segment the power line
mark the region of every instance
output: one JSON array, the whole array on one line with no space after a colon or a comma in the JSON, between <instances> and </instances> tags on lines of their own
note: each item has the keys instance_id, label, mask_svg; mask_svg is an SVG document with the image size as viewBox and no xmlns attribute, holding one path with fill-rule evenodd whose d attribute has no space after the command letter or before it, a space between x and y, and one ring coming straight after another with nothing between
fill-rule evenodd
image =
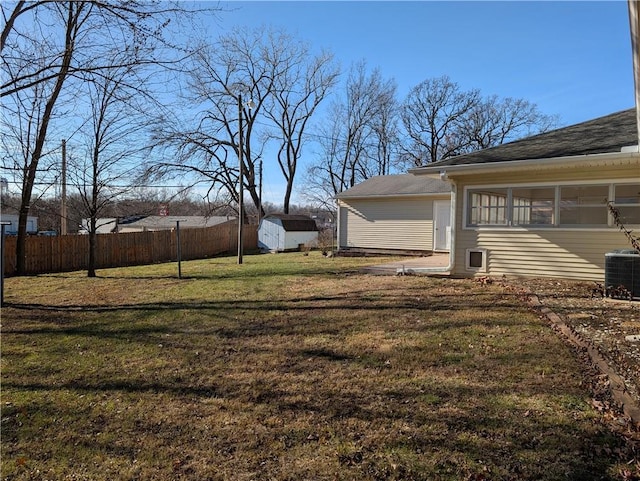
<instances>
[{"instance_id":1,"label":"power line","mask_svg":"<svg viewBox=\"0 0 640 481\"><path fill-rule=\"evenodd\" d=\"M127 185L123 184L102 184L106 188L120 188L124 189L129 188L133 189L136 188L183 188L187 187L184 185L164 185L142 184ZM55 184L55 182L34 182L34 185L41 186L51 186ZM22 185L22 182L16 181L6 180L6 184Z\"/></svg>"}]
</instances>

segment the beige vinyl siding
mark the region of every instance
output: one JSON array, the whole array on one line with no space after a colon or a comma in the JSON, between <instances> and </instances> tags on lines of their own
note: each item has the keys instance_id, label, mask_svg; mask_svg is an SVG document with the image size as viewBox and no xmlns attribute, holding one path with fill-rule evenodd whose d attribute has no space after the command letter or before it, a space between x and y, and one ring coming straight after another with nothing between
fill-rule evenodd
<instances>
[{"instance_id":1,"label":"beige vinyl siding","mask_svg":"<svg viewBox=\"0 0 640 481\"><path fill-rule=\"evenodd\" d=\"M431 251L433 247L433 202L432 198L421 197L406 199L396 197L392 199L350 199L341 201L341 209L340 248L417 250L424 251ZM443 199L449 199L446 195Z\"/></svg>"},{"instance_id":2,"label":"beige vinyl siding","mask_svg":"<svg viewBox=\"0 0 640 481\"><path fill-rule=\"evenodd\" d=\"M471 276L475 273L466 270L465 265L466 248L478 248L487 250L487 273L482 273L494 276L537 276L604 281L604 272L605 254L613 249L628 248L624 235L613 229L609 232L586 231L582 229L568 230L539 230L533 231L509 229L481 229L458 231L455 273Z\"/></svg>"},{"instance_id":3,"label":"beige vinyl siding","mask_svg":"<svg viewBox=\"0 0 640 481\"><path fill-rule=\"evenodd\" d=\"M503 227L476 227L464 228L465 187L484 184L505 185L526 183L530 185L539 183L588 182L600 181L604 183L638 179L637 166L626 169L600 170L597 174L592 171L576 172L563 172L559 171L501 175L498 183L495 175L491 176L457 177L457 189L455 226L456 230L455 274L466 276L480 275L535 276L600 281L604 280L605 254L613 250L630 247L626 238L616 227L605 228ZM466 251L470 248L487 250L487 271L482 273L466 270Z\"/></svg>"}]
</instances>

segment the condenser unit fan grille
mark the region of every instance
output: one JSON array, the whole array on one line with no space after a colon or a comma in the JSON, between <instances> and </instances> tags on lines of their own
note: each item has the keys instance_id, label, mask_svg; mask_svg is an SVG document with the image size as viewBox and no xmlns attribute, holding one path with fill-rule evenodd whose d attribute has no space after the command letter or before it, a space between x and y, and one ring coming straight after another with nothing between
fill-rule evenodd
<instances>
[{"instance_id":1,"label":"condenser unit fan grille","mask_svg":"<svg viewBox=\"0 0 640 481\"><path fill-rule=\"evenodd\" d=\"M625 249L627 250L618 250L610 252L605 255L605 287L612 298L613 297L640 299L640 252L633 250Z\"/></svg>"}]
</instances>

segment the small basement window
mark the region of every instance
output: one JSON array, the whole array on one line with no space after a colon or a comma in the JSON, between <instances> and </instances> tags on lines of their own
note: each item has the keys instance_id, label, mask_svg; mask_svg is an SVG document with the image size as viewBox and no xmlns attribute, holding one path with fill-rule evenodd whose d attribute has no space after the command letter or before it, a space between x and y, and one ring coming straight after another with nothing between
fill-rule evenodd
<instances>
[{"instance_id":1,"label":"small basement window","mask_svg":"<svg viewBox=\"0 0 640 481\"><path fill-rule=\"evenodd\" d=\"M487 253L486 249L467 249L466 254L465 267L467 271L486 272L487 264L486 260L487 258Z\"/></svg>"}]
</instances>

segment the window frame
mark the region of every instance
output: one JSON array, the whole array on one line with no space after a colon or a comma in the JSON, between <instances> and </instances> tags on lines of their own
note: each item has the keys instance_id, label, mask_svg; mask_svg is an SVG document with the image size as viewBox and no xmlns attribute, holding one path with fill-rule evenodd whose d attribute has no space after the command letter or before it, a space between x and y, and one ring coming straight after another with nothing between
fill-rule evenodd
<instances>
[{"instance_id":1,"label":"window frame","mask_svg":"<svg viewBox=\"0 0 640 481\"><path fill-rule=\"evenodd\" d=\"M510 184L499 184L465 185L463 189L463 211L462 228L466 230L519 230L545 230L549 229L560 230L609 230L617 227L614 222L613 217L607 206L607 224L563 224L560 215L561 187L583 187L608 186L608 202L615 206L629 207L640 206L640 203L615 203L616 186L631 185L636 185L640 188L640 182L627 181L620 179L611 179L588 182L582 181L552 182ZM553 224L513 224L513 190L522 188L554 188ZM471 199L471 194L488 189L505 189L507 193L506 224L470 224L472 210ZM630 224L630 226L640 226L640 224Z\"/></svg>"},{"instance_id":2,"label":"window frame","mask_svg":"<svg viewBox=\"0 0 640 481\"><path fill-rule=\"evenodd\" d=\"M509 213L510 208L509 201L509 188L505 187L490 187L486 189L473 189L478 191L490 189L497 190L504 190L506 194L504 198L504 205L500 205L500 202L496 200L503 198L498 193L494 192L473 192L481 197L486 196L490 198L488 205L481 205L475 208L476 217L480 219L484 217L486 211L486 217L491 218L494 213L496 218L500 217L499 213L504 212L505 223L487 224L470 224L475 225L503 227L508 225ZM469 202L466 219L472 219L474 212L473 204ZM490 201L495 196L496 201Z\"/></svg>"}]
</instances>

